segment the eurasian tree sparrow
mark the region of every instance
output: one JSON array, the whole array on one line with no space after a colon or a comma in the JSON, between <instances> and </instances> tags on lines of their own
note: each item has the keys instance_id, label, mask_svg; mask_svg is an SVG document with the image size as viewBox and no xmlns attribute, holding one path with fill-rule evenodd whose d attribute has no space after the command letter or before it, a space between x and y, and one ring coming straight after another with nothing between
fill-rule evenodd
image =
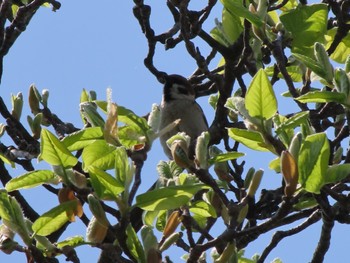
<instances>
[{"instance_id":1,"label":"eurasian tree sparrow","mask_svg":"<svg viewBox=\"0 0 350 263\"><path fill-rule=\"evenodd\" d=\"M180 123L172 129L161 136L160 139L161 144L168 158L172 159L171 152L166 143L168 139L179 132L183 132L191 137L191 141L189 151L189 158L193 160L195 143L198 136L203 132L208 130L208 124L204 114L200 106L195 100L195 91L187 79L179 75L167 75L163 91L163 96L160 109L160 123L159 130L161 130L168 125L178 119L180 119Z\"/></svg>"}]
</instances>

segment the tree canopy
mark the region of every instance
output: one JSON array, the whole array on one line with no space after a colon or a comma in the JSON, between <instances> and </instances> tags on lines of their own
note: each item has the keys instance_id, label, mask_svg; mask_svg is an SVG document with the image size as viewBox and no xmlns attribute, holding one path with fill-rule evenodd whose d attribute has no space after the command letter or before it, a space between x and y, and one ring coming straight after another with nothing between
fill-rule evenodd
<instances>
[{"instance_id":1,"label":"tree canopy","mask_svg":"<svg viewBox=\"0 0 350 263\"><path fill-rule=\"evenodd\" d=\"M174 160L160 160L157 166L158 178L149 190L142 187L147 158L159 136L159 106L153 105L148 116L138 116L132 109L113 102L111 89L107 89L107 100L101 100L94 91L83 90L80 95L81 124L67 123L66 117L52 111L50 104L52 99L46 89L41 91L34 85L30 86L28 94L19 93L11 97L11 109L5 105L4 98L0 97L0 112L3 123L0 127L0 180L3 186L0 190L0 252L10 254L15 251L24 253L28 262L58 262L57 256L64 255L67 261L80 262L80 256L75 249L82 246L100 248L99 262L177 262L181 256L186 262L264 262L272 250L284 239L301 233L317 222L322 222L317 243L310 262L323 262L326 254L332 243L331 234L338 224L349 224L350 151L349 147L350 93L349 1L323 1L319 3L303 1L267 1L211 0L195 5L189 0L167 0L164 11L173 22L166 31L160 31L155 27L151 1L134 0L134 8L130 12L139 23L140 30L131 34L143 34L147 50L143 64L160 84L164 84L166 76L172 73L158 65L157 55L162 47L166 52L185 47L183 55L191 58L196 64L192 74L186 77L194 88L197 97L208 97L214 117L207 132L202 133L197 140L194 162L187 154L187 135L179 134L169 141ZM4 58L40 8L50 7L60 13L61 2L50 0L14 1L2 0L0 7L0 81L2 76ZM48 194L57 196L57 200L45 213L38 213L22 194L23 189L44 188ZM265 175L258 160L249 160L248 152L264 152L272 157L269 161L269 172L276 174L274 183L278 187L260 187ZM273 233L271 241L263 250L249 260L244 254L244 249L266 232ZM67 228L79 220L86 226L86 233L63 238ZM219 6L222 10L221 19L210 20L213 10ZM29 106L31 113L24 121L21 117L24 103ZM175 246L181 249L182 254L167 253ZM14 169L20 167L24 174L15 177ZM45 163L48 169L44 169L36 162ZM203 47L211 52L203 52Z\"/></svg>"}]
</instances>

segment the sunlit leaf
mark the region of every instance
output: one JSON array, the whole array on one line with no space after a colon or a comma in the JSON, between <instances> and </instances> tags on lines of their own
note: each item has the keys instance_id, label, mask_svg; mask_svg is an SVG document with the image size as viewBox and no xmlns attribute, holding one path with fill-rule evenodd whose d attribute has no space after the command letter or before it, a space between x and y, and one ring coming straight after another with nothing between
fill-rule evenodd
<instances>
[{"instance_id":1,"label":"sunlit leaf","mask_svg":"<svg viewBox=\"0 0 350 263\"><path fill-rule=\"evenodd\" d=\"M137 261L141 263L146 263L146 256L144 250L140 241L135 231L131 225L130 223L127 227L126 231L127 237L126 243L130 252L134 257L138 259Z\"/></svg>"},{"instance_id":2,"label":"sunlit leaf","mask_svg":"<svg viewBox=\"0 0 350 263\"><path fill-rule=\"evenodd\" d=\"M41 152L38 158L40 160L44 160L48 163L52 165L62 166L65 168L70 168L76 165L78 161L65 146L62 142L57 139L51 132L46 129L42 129L41 134Z\"/></svg>"},{"instance_id":3,"label":"sunlit leaf","mask_svg":"<svg viewBox=\"0 0 350 263\"><path fill-rule=\"evenodd\" d=\"M330 58L339 63L345 63L345 62L347 58L350 53L350 34L347 34L346 36L342 38L340 42L337 46L335 50L330 56ZM336 27L327 31L327 33L325 36L327 42L326 43L326 50L330 47L333 42L338 28Z\"/></svg>"},{"instance_id":4,"label":"sunlit leaf","mask_svg":"<svg viewBox=\"0 0 350 263\"><path fill-rule=\"evenodd\" d=\"M225 8L224 7L222 14L222 24L224 32L227 36L230 42L230 44L233 44L238 38L243 31L243 28L241 19L237 16L230 12Z\"/></svg>"},{"instance_id":5,"label":"sunlit leaf","mask_svg":"<svg viewBox=\"0 0 350 263\"><path fill-rule=\"evenodd\" d=\"M295 99L303 103L325 103L330 102L345 103L346 98L345 94L336 92L326 91L312 91L314 92L309 92Z\"/></svg>"},{"instance_id":6,"label":"sunlit leaf","mask_svg":"<svg viewBox=\"0 0 350 263\"><path fill-rule=\"evenodd\" d=\"M115 172L116 178L120 183L126 187L128 187L132 180L131 168L130 165L127 153L124 147L118 147L116 150L115 159L116 163L115 164Z\"/></svg>"},{"instance_id":7,"label":"sunlit leaf","mask_svg":"<svg viewBox=\"0 0 350 263\"><path fill-rule=\"evenodd\" d=\"M258 132L235 128L232 128L228 129L228 135L233 139L243 144L247 147L254 150L261 151L269 151L267 147L265 147L265 143L263 138L261 134Z\"/></svg>"},{"instance_id":8,"label":"sunlit leaf","mask_svg":"<svg viewBox=\"0 0 350 263\"><path fill-rule=\"evenodd\" d=\"M84 171L88 171L91 166L94 166L99 168L100 169L106 170L114 168L115 164L115 157L116 147L112 145L108 144L103 140L97 140L85 147L82 152L83 166Z\"/></svg>"},{"instance_id":9,"label":"sunlit leaf","mask_svg":"<svg viewBox=\"0 0 350 263\"><path fill-rule=\"evenodd\" d=\"M168 210L177 208L187 203L192 197L195 193L202 189L208 189L208 186L201 184L195 184L191 185L172 186L158 189L136 196L136 206L148 211L159 210Z\"/></svg>"},{"instance_id":10,"label":"sunlit leaf","mask_svg":"<svg viewBox=\"0 0 350 263\"><path fill-rule=\"evenodd\" d=\"M8 192L14 191L15 190L31 188L45 183L49 183L51 181L56 178L56 176L54 172L50 170L36 170L38 171L33 171L14 178L9 181L6 185L5 187Z\"/></svg>"},{"instance_id":11,"label":"sunlit leaf","mask_svg":"<svg viewBox=\"0 0 350 263\"><path fill-rule=\"evenodd\" d=\"M264 119L270 119L277 111L277 101L271 84L264 70L260 69L256 74L251 82L246 95L245 100L245 106L248 111L250 116L259 118Z\"/></svg>"},{"instance_id":12,"label":"sunlit leaf","mask_svg":"<svg viewBox=\"0 0 350 263\"><path fill-rule=\"evenodd\" d=\"M67 211L71 211L76 208L77 204L77 200L73 200L73 201L66 202L59 205L53 208L38 218L33 224L32 228L36 235L46 236L52 233L61 228L64 224L68 222L69 218L67 216Z\"/></svg>"},{"instance_id":13,"label":"sunlit leaf","mask_svg":"<svg viewBox=\"0 0 350 263\"><path fill-rule=\"evenodd\" d=\"M327 28L328 9L326 4L314 4L312 5L299 5L294 9L288 12L281 14L280 19L286 29L287 30L292 33L293 42L292 43L292 52L303 54L307 56L312 56L313 52L313 47L315 42L319 42L323 43Z\"/></svg>"},{"instance_id":14,"label":"sunlit leaf","mask_svg":"<svg viewBox=\"0 0 350 263\"><path fill-rule=\"evenodd\" d=\"M84 238L81 236L72 236L74 237L69 237L66 239L57 243L56 245L59 249L64 247L67 246L73 247L73 248L77 246L81 245L85 243Z\"/></svg>"},{"instance_id":15,"label":"sunlit leaf","mask_svg":"<svg viewBox=\"0 0 350 263\"><path fill-rule=\"evenodd\" d=\"M304 111L297 113L292 116L281 123L276 130L277 134L278 133L282 130L291 129L293 129L299 126L308 120L309 112L310 111Z\"/></svg>"},{"instance_id":16,"label":"sunlit leaf","mask_svg":"<svg viewBox=\"0 0 350 263\"><path fill-rule=\"evenodd\" d=\"M224 162L227 161L236 159L245 155L244 153L238 152L227 152L229 153L224 153L215 155L214 157L210 159L210 163Z\"/></svg>"},{"instance_id":17,"label":"sunlit leaf","mask_svg":"<svg viewBox=\"0 0 350 263\"><path fill-rule=\"evenodd\" d=\"M69 151L74 151L79 150L94 142L95 140L99 139L103 139L103 132L101 127L88 127L90 128L83 129L71 134L67 135L62 141Z\"/></svg>"},{"instance_id":18,"label":"sunlit leaf","mask_svg":"<svg viewBox=\"0 0 350 263\"><path fill-rule=\"evenodd\" d=\"M324 185L327 171L330 152L330 148L328 140L326 134L322 133L319 133L307 136L302 144L299 154L298 161L299 178L299 182L305 190L309 192L318 194L322 186Z\"/></svg>"},{"instance_id":19,"label":"sunlit leaf","mask_svg":"<svg viewBox=\"0 0 350 263\"><path fill-rule=\"evenodd\" d=\"M287 66L286 68L290 77L292 78L293 82L301 82L303 79L303 72L300 66ZM266 73L269 77L272 77L274 74L274 70L275 66L269 66L264 69ZM284 79L283 75L279 72L277 76L278 76L278 78Z\"/></svg>"},{"instance_id":20,"label":"sunlit leaf","mask_svg":"<svg viewBox=\"0 0 350 263\"><path fill-rule=\"evenodd\" d=\"M221 0L222 3L227 10L233 14L239 17L245 18L250 22L256 26L260 28L263 24L262 20L259 17L259 16L250 12L247 7L243 6L243 4L241 1L235 0Z\"/></svg>"},{"instance_id":21,"label":"sunlit leaf","mask_svg":"<svg viewBox=\"0 0 350 263\"><path fill-rule=\"evenodd\" d=\"M93 166L89 167L89 172L91 180L91 183L98 197L104 200L115 200L116 196L124 190L124 186L115 178L111 175L101 169L100 169Z\"/></svg>"},{"instance_id":22,"label":"sunlit leaf","mask_svg":"<svg viewBox=\"0 0 350 263\"><path fill-rule=\"evenodd\" d=\"M205 217L212 217L216 218L217 216L216 212L213 206L203 201L198 201L192 204L191 205L189 209L192 213Z\"/></svg>"},{"instance_id":23,"label":"sunlit leaf","mask_svg":"<svg viewBox=\"0 0 350 263\"><path fill-rule=\"evenodd\" d=\"M293 53L293 55L296 59L302 63L311 70L317 75L322 78L325 79L327 78L327 74L326 69L322 67L318 61L313 58L313 56L307 56L303 54L299 53Z\"/></svg>"}]
</instances>

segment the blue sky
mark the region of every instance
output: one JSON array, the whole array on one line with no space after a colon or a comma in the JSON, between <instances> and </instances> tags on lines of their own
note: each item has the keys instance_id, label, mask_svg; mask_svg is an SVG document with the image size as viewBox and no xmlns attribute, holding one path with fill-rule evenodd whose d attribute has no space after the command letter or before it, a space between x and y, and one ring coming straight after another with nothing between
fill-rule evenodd
<instances>
[{"instance_id":1,"label":"blue sky","mask_svg":"<svg viewBox=\"0 0 350 263\"><path fill-rule=\"evenodd\" d=\"M61 9L54 13L49 9L43 8L35 15L26 31L21 35L5 58L0 94L10 107L10 94L22 91L26 101L29 87L34 82L39 90L50 89L49 108L64 121L71 122L77 127L82 127L79 112L79 99L82 89L95 90L101 99L106 98L106 87L112 87L114 101L120 105L130 108L139 115L144 115L151 109L151 105L160 101L162 87L142 64L147 51L147 44L138 24L132 13L133 1L121 1L105 0L96 2L79 0L71 1L63 0ZM318 223L299 235L284 240L270 255L269 261L279 256L285 263L298 262L306 262L310 260L318 239L321 225ZM155 64L160 70L189 76L196 68L195 63L185 52L183 46L165 53L162 46L158 46ZM350 242L349 236L344 233L347 229L343 226L336 224L331 247L325 262L344 262L347 255L346 245ZM266 168L273 156L265 153L249 153L246 157L257 168L264 167L263 187L271 188L280 183L281 177ZM43 213L58 203L55 197L43 190L22 190L23 195L30 200L39 213ZM166 158L156 141L145 165L143 174L144 190L157 178L156 167L158 161ZM164 1L159 1L152 9L152 21L157 34L166 30L172 25L164 8ZM245 254L250 257L255 253L261 253L271 238L273 232L269 232L251 244ZM86 246L76 249L82 262L96 262L99 251ZM24 255L16 252L9 256L0 252L0 262L25 262ZM62 238L73 235L85 235L85 228L79 221L69 227L69 233ZM206 28L211 28L215 17L221 19L221 9L219 4L208 21ZM207 103L207 98L201 98L200 102L210 122L213 113ZM181 252L175 249L168 252L175 263L180 261ZM21 120L25 122L26 116L29 112L27 103ZM201 51L206 55L210 50L201 44ZM18 167L13 173L15 175L23 173ZM194 0L195 6L201 6L202 1ZM280 86L278 92L285 91L286 87ZM59 262L65 262L62 256Z\"/></svg>"}]
</instances>

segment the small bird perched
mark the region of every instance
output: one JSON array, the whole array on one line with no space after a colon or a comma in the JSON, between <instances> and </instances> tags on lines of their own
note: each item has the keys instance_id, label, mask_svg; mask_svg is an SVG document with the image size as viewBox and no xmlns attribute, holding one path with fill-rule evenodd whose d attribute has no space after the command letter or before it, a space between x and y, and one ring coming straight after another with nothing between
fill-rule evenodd
<instances>
[{"instance_id":1,"label":"small bird perched","mask_svg":"<svg viewBox=\"0 0 350 263\"><path fill-rule=\"evenodd\" d=\"M174 128L164 134L160 137L160 141L166 155L172 160L171 152L166 143L168 139L179 132L183 132L190 136L191 140L189 152L189 158L193 159L195 143L198 136L203 132L208 130L208 124L202 109L195 100L195 93L194 89L187 79L179 75L167 75L166 78L163 90L163 96L160 109L160 125L159 130L161 130L168 125L178 119L180 119L180 123Z\"/></svg>"}]
</instances>

